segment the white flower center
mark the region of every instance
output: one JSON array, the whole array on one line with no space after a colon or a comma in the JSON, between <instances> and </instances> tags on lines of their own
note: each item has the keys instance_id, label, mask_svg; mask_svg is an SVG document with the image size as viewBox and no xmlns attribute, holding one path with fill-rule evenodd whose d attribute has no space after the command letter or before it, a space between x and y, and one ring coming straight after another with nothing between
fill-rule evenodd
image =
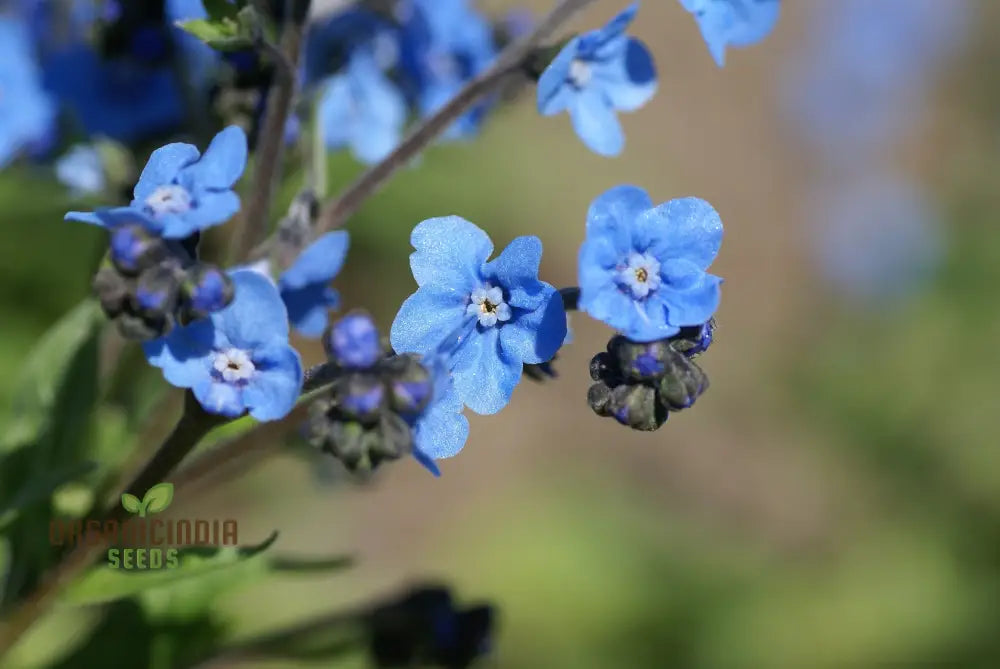
<instances>
[{"instance_id":1,"label":"white flower center","mask_svg":"<svg viewBox=\"0 0 1000 669\"><path fill-rule=\"evenodd\" d=\"M634 252L629 255L625 265L620 265L618 269L618 278L620 283L629 289L635 299L640 299L647 297L649 293L656 290L661 285L660 264L651 254Z\"/></svg>"},{"instance_id":2,"label":"white flower center","mask_svg":"<svg viewBox=\"0 0 1000 669\"><path fill-rule=\"evenodd\" d=\"M158 186L153 193L147 197L145 203L152 211L156 218L168 214L183 214L190 210L192 205L192 199L190 193L182 186L174 184Z\"/></svg>"},{"instance_id":3,"label":"white flower center","mask_svg":"<svg viewBox=\"0 0 1000 669\"><path fill-rule=\"evenodd\" d=\"M590 82L592 75L592 69L589 64L579 59L576 59L571 62L569 69L569 80L572 85L578 88L582 88Z\"/></svg>"},{"instance_id":4,"label":"white flower center","mask_svg":"<svg viewBox=\"0 0 1000 669\"><path fill-rule=\"evenodd\" d=\"M510 306L504 300L501 288L487 285L476 289L470 295L470 303L467 308L467 315L476 315L481 326L488 327L494 326L499 322L509 321L512 315Z\"/></svg>"},{"instance_id":5,"label":"white flower center","mask_svg":"<svg viewBox=\"0 0 1000 669\"><path fill-rule=\"evenodd\" d=\"M249 379L255 371L255 367L249 356L245 351L235 348L231 348L216 353L213 363L213 367L222 377L226 383L237 383Z\"/></svg>"}]
</instances>

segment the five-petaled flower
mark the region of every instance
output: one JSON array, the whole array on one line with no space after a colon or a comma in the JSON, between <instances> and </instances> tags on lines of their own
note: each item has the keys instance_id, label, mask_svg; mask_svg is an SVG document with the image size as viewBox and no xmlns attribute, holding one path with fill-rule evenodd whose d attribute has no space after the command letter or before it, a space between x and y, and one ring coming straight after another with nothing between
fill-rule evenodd
<instances>
[{"instance_id":1,"label":"five-petaled flower","mask_svg":"<svg viewBox=\"0 0 1000 669\"><path fill-rule=\"evenodd\" d=\"M337 276L345 260L349 244L349 234L345 231L334 231L321 236L301 253L294 263L279 277L278 286L288 311L288 316L293 326L303 336L315 338L321 336L328 323L328 310L337 307L340 295L328 284Z\"/></svg>"},{"instance_id":2,"label":"five-petaled flower","mask_svg":"<svg viewBox=\"0 0 1000 669\"><path fill-rule=\"evenodd\" d=\"M748 46L761 40L770 33L777 21L780 11L780 0L679 0L684 8L695 17L705 41L713 58L719 67L724 66L726 46L741 47Z\"/></svg>"},{"instance_id":3,"label":"five-petaled flower","mask_svg":"<svg viewBox=\"0 0 1000 669\"><path fill-rule=\"evenodd\" d=\"M647 342L675 335L684 326L702 325L711 318L719 304L722 279L705 271L717 255L723 235L722 223L716 211L706 201L691 197L676 199L655 207L643 189L624 185L610 189L591 203L587 218L587 234L579 254L580 309L615 328L634 341Z\"/></svg>"},{"instance_id":4,"label":"five-petaled flower","mask_svg":"<svg viewBox=\"0 0 1000 669\"><path fill-rule=\"evenodd\" d=\"M537 104L539 112L546 116L568 111L576 133L588 148L601 155L615 156L624 148L624 134L614 111L633 111L644 105L657 90L657 78L652 56L643 43L624 32L638 11L636 2L600 29L570 39L538 79Z\"/></svg>"},{"instance_id":5,"label":"five-petaled flower","mask_svg":"<svg viewBox=\"0 0 1000 669\"><path fill-rule=\"evenodd\" d=\"M211 226L224 223L240 209L240 198L231 188L243 173L247 160L247 139L244 131L236 126L229 126L215 136L203 155L194 145L183 143L171 143L154 151L142 172L133 192L134 199L129 206L145 213L155 221L162 236L166 238L183 238ZM101 221L95 214L87 212L69 212L65 219L102 225Z\"/></svg>"},{"instance_id":6,"label":"five-petaled flower","mask_svg":"<svg viewBox=\"0 0 1000 669\"><path fill-rule=\"evenodd\" d=\"M486 262L493 250L492 242L483 230L457 215L426 220L416 226L411 235L411 243L416 250L410 257L411 269L419 289L404 302L391 327L390 339L395 351L425 354L438 349L444 333L454 332L466 321L472 321L469 333L457 344L451 358L455 388L460 399L473 411L483 414L496 413L506 405L521 376L524 363L537 364L551 360L566 336L566 319L561 297L552 286L537 279L543 245L537 237L518 237L493 261Z\"/></svg>"},{"instance_id":7,"label":"five-petaled flower","mask_svg":"<svg viewBox=\"0 0 1000 669\"><path fill-rule=\"evenodd\" d=\"M286 310L274 284L264 276L247 269L231 273L236 295L229 306L185 327L174 329L165 337L145 343L143 347L148 361L161 369L167 381L175 386L191 389L202 406L209 412L235 418L247 411L255 418L262 421L278 420L288 414L294 406L302 386L303 374L299 355L288 343L289 328Z\"/></svg>"}]
</instances>

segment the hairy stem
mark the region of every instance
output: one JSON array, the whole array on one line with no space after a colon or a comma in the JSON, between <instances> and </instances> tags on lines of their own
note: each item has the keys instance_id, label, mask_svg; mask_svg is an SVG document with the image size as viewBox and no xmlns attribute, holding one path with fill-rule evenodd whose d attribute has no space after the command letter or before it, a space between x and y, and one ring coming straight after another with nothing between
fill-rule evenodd
<instances>
[{"instance_id":1,"label":"hairy stem","mask_svg":"<svg viewBox=\"0 0 1000 669\"><path fill-rule=\"evenodd\" d=\"M311 0L289 0L289 15L285 21L277 54L273 54L275 59L275 69L274 82L268 94L266 107L256 149L253 185L244 213L244 226L241 234L237 236L234 258L242 259L260 240L266 237L271 203L281 172L281 166L285 143L285 129L296 91L296 70L301 49L305 23Z\"/></svg>"},{"instance_id":2,"label":"hairy stem","mask_svg":"<svg viewBox=\"0 0 1000 669\"><path fill-rule=\"evenodd\" d=\"M102 538L97 541L81 541L71 550L63 555L60 560L39 585L37 589L19 604L0 624L0 658L9 651L38 618L47 611L63 588L88 568L109 544ZM149 487L161 482L171 473L211 429L226 421L223 417L206 413L191 393L187 391L184 412L171 433L153 456L133 477L124 491L141 498ZM121 520L126 514L121 504L115 504L102 515L104 520Z\"/></svg>"}]
</instances>

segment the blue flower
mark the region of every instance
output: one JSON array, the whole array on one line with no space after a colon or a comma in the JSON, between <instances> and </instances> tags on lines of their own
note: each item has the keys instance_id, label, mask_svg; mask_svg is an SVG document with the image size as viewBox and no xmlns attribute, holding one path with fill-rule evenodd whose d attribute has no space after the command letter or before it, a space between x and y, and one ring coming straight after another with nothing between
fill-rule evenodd
<instances>
[{"instance_id":1,"label":"blue flower","mask_svg":"<svg viewBox=\"0 0 1000 669\"><path fill-rule=\"evenodd\" d=\"M331 74L339 70L350 60L352 55L361 50L369 51L382 71L396 66L399 54L398 29L380 15L364 8L350 7L334 14L327 19L314 22L309 27L303 55L303 67L304 85L309 86L325 79Z\"/></svg>"},{"instance_id":2,"label":"blue flower","mask_svg":"<svg viewBox=\"0 0 1000 669\"><path fill-rule=\"evenodd\" d=\"M537 105L540 113L549 116L568 111L575 131L587 147L600 155L615 156L623 150L625 139L615 111L633 111L644 105L657 90L657 77L652 57L644 43L623 33L638 11L638 4L633 4L602 28L571 39L560 51L539 78L537 90Z\"/></svg>"},{"instance_id":3,"label":"blue flower","mask_svg":"<svg viewBox=\"0 0 1000 669\"><path fill-rule=\"evenodd\" d=\"M684 326L702 325L711 318L719 304L721 279L705 272L718 253L723 233L722 223L716 211L705 201L692 197L676 199L655 207L643 189L625 185L610 189L592 203L588 212L586 239L579 252L580 309L620 331L630 340L647 342L675 335Z\"/></svg>"},{"instance_id":4,"label":"blue flower","mask_svg":"<svg viewBox=\"0 0 1000 669\"><path fill-rule=\"evenodd\" d=\"M724 66L726 46L741 47L748 46L761 40L770 33L777 21L780 11L780 0L679 0L685 9L694 16L712 56L719 67Z\"/></svg>"},{"instance_id":5,"label":"blue flower","mask_svg":"<svg viewBox=\"0 0 1000 669\"><path fill-rule=\"evenodd\" d=\"M404 302L391 327L390 339L395 351L426 354L438 348L442 335L460 328L468 318L474 324L470 333L461 339L452 357L454 381L458 396L473 411L484 414L496 413L506 405L521 376L524 363L537 364L552 359L566 336L566 319L561 297L552 286L537 279L542 250L541 241L535 237L517 237L495 260L487 262L493 248L492 242L480 228L457 216L427 219L416 226L411 235L411 243L416 250L410 257L411 268L419 289Z\"/></svg>"},{"instance_id":6,"label":"blue flower","mask_svg":"<svg viewBox=\"0 0 1000 669\"><path fill-rule=\"evenodd\" d=\"M45 142L54 126L56 111L53 101L42 88L40 74L34 59L28 27L20 21L0 16L0 167L4 166L25 149L30 149L33 144Z\"/></svg>"},{"instance_id":7,"label":"blue flower","mask_svg":"<svg viewBox=\"0 0 1000 669\"><path fill-rule=\"evenodd\" d=\"M329 309L336 308L339 302L338 293L328 285L338 274L345 260L349 245L349 234L345 231L334 231L321 236L301 253L292 266L279 277L278 285L292 324L299 333L308 337L320 337L327 325Z\"/></svg>"},{"instance_id":8,"label":"blue flower","mask_svg":"<svg viewBox=\"0 0 1000 669\"><path fill-rule=\"evenodd\" d=\"M56 176L59 181L68 187L75 196L98 193L104 190L106 182L106 178L102 159L100 153L94 146L81 144L72 147L69 151L57 160L55 166Z\"/></svg>"},{"instance_id":9,"label":"blue flower","mask_svg":"<svg viewBox=\"0 0 1000 669\"><path fill-rule=\"evenodd\" d=\"M382 357L383 353L378 330L372 318L367 313L355 313L346 315L335 323L326 337L324 344L330 358L342 368L364 370L374 367Z\"/></svg>"},{"instance_id":10,"label":"blue flower","mask_svg":"<svg viewBox=\"0 0 1000 669\"><path fill-rule=\"evenodd\" d=\"M304 379L299 354L288 345L289 330L286 311L275 286L266 278L252 271L235 271L231 275L235 288L235 298L229 306L205 319L173 330L165 337L143 344L148 362L162 369L165 379L174 386L191 389L206 411L234 418L246 412L260 421L278 420L288 414L296 403Z\"/></svg>"},{"instance_id":11,"label":"blue flower","mask_svg":"<svg viewBox=\"0 0 1000 669\"><path fill-rule=\"evenodd\" d=\"M162 236L166 238L183 238L205 228L225 222L240 209L240 199L231 188L243 173L247 160L247 140L244 131L236 126L230 126L216 135L202 156L193 144L173 143L154 150L135 187L131 207L141 211L155 221ZM71 212L66 215L66 219L102 225L101 219L92 213Z\"/></svg>"},{"instance_id":12,"label":"blue flower","mask_svg":"<svg viewBox=\"0 0 1000 669\"><path fill-rule=\"evenodd\" d=\"M377 65L372 55L360 49L352 57L346 71L329 79L324 86L319 102L318 113L326 146L330 149L350 148L354 156L364 163L378 162L392 151L399 141L407 114L406 103L402 94Z\"/></svg>"}]
</instances>

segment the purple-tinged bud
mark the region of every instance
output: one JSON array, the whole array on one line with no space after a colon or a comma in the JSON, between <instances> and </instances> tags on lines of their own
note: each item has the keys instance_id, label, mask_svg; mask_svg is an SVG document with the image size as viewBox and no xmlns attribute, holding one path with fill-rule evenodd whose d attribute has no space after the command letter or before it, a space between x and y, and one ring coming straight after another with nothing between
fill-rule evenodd
<instances>
[{"instance_id":1,"label":"purple-tinged bud","mask_svg":"<svg viewBox=\"0 0 1000 669\"><path fill-rule=\"evenodd\" d=\"M180 283L176 273L172 266L164 264L149 268L142 272L136 283L136 289L133 298L136 309L140 313L152 316L159 316L172 313L176 309L180 288Z\"/></svg>"},{"instance_id":2,"label":"purple-tinged bud","mask_svg":"<svg viewBox=\"0 0 1000 669\"><path fill-rule=\"evenodd\" d=\"M104 267L98 271L93 280L92 285L93 292L100 302L105 315L110 318L114 318L123 312L126 307L131 290L131 281L123 276L117 271L110 267Z\"/></svg>"},{"instance_id":3,"label":"purple-tinged bud","mask_svg":"<svg viewBox=\"0 0 1000 669\"><path fill-rule=\"evenodd\" d=\"M384 352L380 340L380 336L373 320L367 313L355 312L347 315L332 324L323 339L325 349L330 359L346 369L368 369L375 365L382 357Z\"/></svg>"},{"instance_id":4,"label":"purple-tinged bud","mask_svg":"<svg viewBox=\"0 0 1000 669\"><path fill-rule=\"evenodd\" d=\"M234 296L234 287L231 279L226 273L214 266L201 263L197 263L186 269L183 284L183 293L189 314L194 319L206 317L210 314L221 310L230 304Z\"/></svg>"},{"instance_id":5,"label":"purple-tinged bud","mask_svg":"<svg viewBox=\"0 0 1000 669\"><path fill-rule=\"evenodd\" d=\"M618 386L612 391L609 406L612 416L621 424L642 431L653 431L659 428L667 419L669 415L665 408L656 402L656 393L654 389L644 384Z\"/></svg>"},{"instance_id":6,"label":"purple-tinged bud","mask_svg":"<svg viewBox=\"0 0 1000 669\"><path fill-rule=\"evenodd\" d=\"M658 381L656 389L659 402L667 409L671 411L677 411L691 407L709 385L708 377L695 362L679 354L675 354L674 362L669 371Z\"/></svg>"},{"instance_id":7,"label":"purple-tinged bud","mask_svg":"<svg viewBox=\"0 0 1000 669\"><path fill-rule=\"evenodd\" d=\"M347 416L362 423L369 424L377 421L382 412L386 396L386 392L383 382L375 376L356 373L337 386L337 398L339 409Z\"/></svg>"},{"instance_id":8,"label":"purple-tinged bud","mask_svg":"<svg viewBox=\"0 0 1000 669\"><path fill-rule=\"evenodd\" d=\"M140 225L124 225L111 230L110 245L110 257L115 267L125 275L135 275L158 262L166 255L166 247L161 239Z\"/></svg>"},{"instance_id":9,"label":"purple-tinged bud","mask_svg":"<svg viewBox=\"0 0 1000 669\"><path fill-rule=\"evenodd\" d=\"M668 341L664 339L647 343L634 342L617 335L610 343L611 354L615 357L618 368L626 378L638 381L653 381L664 374L669 364L670 356L677 355L671 349Z\"/></svg>"},{"instance_id":10,"label":"purple-tinged bud","mask_svg":"<svg viewBox=\"0 0 1000 669\"><path fill-rule=\"evenodd\" d=\"M420 413L430 401L434 390L430 373L416 358L407 356L405 366L398 372L392 373L389 382L391 393L390 401L392 409L401 415L414 416Z\"/></svg>"},{"instance_id":11,"label":"purple-tinged bud","mask_svg":"<svg viewBox=\"0 0 1000 669\"><path fill-rule=\"evenodd\" d=\"M671 345L674 349L690 358L694 357L706 351L713 342L716 323L714 318L699 326L684 327L678 334L671 338Z\"/></svg>"}]
</instances>

